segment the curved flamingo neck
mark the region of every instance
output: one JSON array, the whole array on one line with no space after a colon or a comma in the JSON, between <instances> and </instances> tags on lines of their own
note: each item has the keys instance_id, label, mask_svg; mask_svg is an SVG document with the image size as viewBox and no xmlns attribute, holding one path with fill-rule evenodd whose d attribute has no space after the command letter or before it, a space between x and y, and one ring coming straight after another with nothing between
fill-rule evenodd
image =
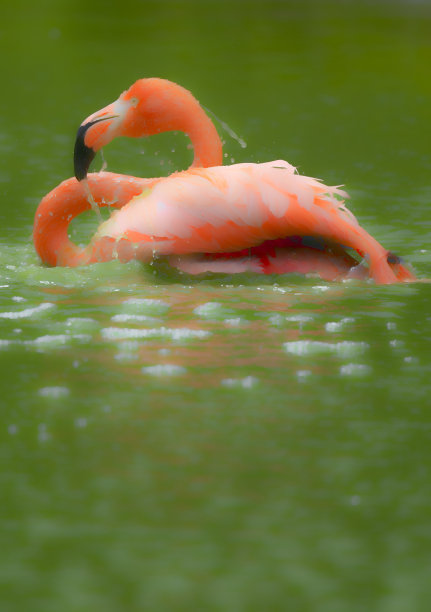
<instances>
[{"instance_id":1,"label":"curved flamingo neck","mask_svg":"<svg viewBox=\"0 0 431 612\"><path fill-rule=\"evenodd\" d=\"M133 99L139 99L137 106L129 111L126 115L120 129L120 135L131 137L147 136L169 131L180 131L184 133L190 138L194 151L194 158L191 167L208 167L222 165L223 159L221 140L213 123L200 105L198 101L188 90L173 82L164 79L154 78L140 79L133 85L119 98L123 103Z\"/></svg>"},{"instance_id":2,"label":"curved flamingo neck","mask_svg":"<svg viewBox=\"0 0 431 612\"><path fill-rule=\"evenodd\" d=\"M33 239L36 251L44 263L53 266L76 266L91 263L110 260L112 256L112 251L102 252L97 242L84 249L77 246L69 239L68 230L70 222L81 213L92 208L82 185L74 178L70 178L59 185L42 199L36 211L33 232ZM99 207L109 206L120 208L146 188L152 187L159 179L144 179L106 172L88 175L89 185L94 199Z\"/></svg>"},{"instance_id":3,"label":"curved flamingo neck","mask_svg":"<svg viewBox=\"0 0 431 612\"><path fill-rule=\"evenodd\" d=\"M182 131L189 136L194 150L194 158L191 167L203 167L203 168L222 165L223 161L222 144L215 126L199 105L198 111L189 116L184 117L185 124Z\"/></svg>"}]
</instances>

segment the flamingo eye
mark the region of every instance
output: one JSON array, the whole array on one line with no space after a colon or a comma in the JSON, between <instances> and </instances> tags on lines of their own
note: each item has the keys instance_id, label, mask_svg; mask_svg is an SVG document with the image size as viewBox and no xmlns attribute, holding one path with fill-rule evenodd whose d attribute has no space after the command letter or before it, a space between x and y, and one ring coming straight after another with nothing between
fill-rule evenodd
<instances>
[{"instance_id":1,"label":"flamingo eye","mask_svg":"<svg viewBox=\"0 0 431 612\"><path fill-rule=\"evenodd\" d=\"M129 102L132 107L136 107L139 101L140 100L136 97L132 97Z\"/></svg>"}]
</instances>

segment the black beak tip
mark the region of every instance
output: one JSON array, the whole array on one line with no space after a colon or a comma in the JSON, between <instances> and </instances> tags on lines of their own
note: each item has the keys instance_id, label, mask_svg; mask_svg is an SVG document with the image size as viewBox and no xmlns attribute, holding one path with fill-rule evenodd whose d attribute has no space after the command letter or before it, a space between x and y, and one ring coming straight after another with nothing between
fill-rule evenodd
<instances>
[{"instance_id":1,"label":"black beak tip","mask_svg":"<svg viewBox=\"0 0 431 612\"><path fill-rule=\"evenodd\" d=\"M85 136L87 129L93 124L91 123L79 126L77 133L74 150L74 173L77 180L80 181L87 177L88 170L96 154L96 153L92 148L85 146Z\"/></svg>"}]
</instances>

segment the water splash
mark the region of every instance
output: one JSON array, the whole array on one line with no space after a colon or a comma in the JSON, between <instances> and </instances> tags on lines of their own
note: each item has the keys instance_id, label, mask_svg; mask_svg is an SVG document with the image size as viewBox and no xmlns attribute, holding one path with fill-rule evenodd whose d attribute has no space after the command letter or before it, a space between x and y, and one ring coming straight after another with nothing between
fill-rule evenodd
<instances>
[{"instance_id":1,"label":"water splash","mask_svg":"<svg viewBox=\"0 0 431 612\"><path fill-rule=\"evenodd\" d=\"M81 180L81 184L83 185L84 190L86 194L87 200L90 204L92 209L96 214L98 216L99 222L103 221L101 213L99 207L93 198L87 178L85 178Z\"/></svg>"},{"instance_id":2,"label":"water splash","mask_svg":"<svg viewBox=\"0 0 431 612\"><path fill-rule=\"evenodd\" d=\"M247 143L231 129L229 125L218 117L215 113L205 106L201 105L205 110L208 113L217 121L230 137L234 139L242 148L247 148Z\"/></svg>"},{"instance_id":3,"label":"water splash","mask_svg":"<svg viewBox=\"0 0 431 612\"><path fill-rule=\"evenodd\" d=\"M104 172L107 169L108 165L106 160L104 156L103 149L100 149L100 153L102 160L102 166L100 170L100 172Z\"/></svg>"}]
</instances>

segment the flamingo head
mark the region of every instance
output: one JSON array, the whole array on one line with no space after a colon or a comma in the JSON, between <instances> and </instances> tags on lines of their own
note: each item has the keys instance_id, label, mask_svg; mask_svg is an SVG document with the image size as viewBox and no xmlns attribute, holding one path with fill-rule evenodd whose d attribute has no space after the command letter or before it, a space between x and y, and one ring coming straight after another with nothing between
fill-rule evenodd
<instances>
[{"instance_id":1,"label":"flamingo head","mask_svg":"<svg viewBox=\"0 0 431 612\"><path fill-rule=\"evenodd\" d=\"M131 100L126 103L120 99L94 113L85 119L78 129L75 142L74 155L74 164L75 176L79 181L86 178L89 167L95 156L98 151L116 137L122 135L122 126L126 115L136 104L136 100Z\"/></svg>"},{"instance_id":2,"label":"flamingo head","mask_svg":"<svg viewBox=\"0 0 431 612\"><path fill-rule=\"evenodd\" d=\"M188 122L196 111L202 111L197 101L188 90L168 80L156 78L146 78L137 81L114 102L86 118L79 128L75 142L74 161L75 176L79 180L86 178L88 170L96 152L113 140L117 136L137 137L148 136L167 131L176 130L188 132Z\"/></svg>"}]
</instances>

